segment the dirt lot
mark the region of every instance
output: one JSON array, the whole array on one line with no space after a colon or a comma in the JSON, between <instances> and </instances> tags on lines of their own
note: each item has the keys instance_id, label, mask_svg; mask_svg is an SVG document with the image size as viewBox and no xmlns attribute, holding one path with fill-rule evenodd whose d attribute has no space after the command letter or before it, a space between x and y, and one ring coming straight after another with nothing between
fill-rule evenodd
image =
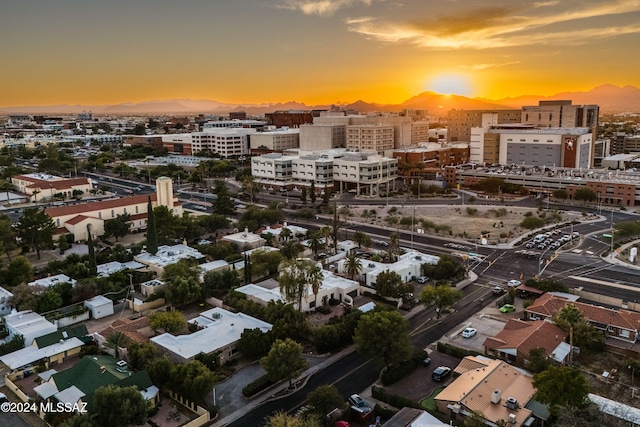
<instances>
[{"instance_id":1,"label":"dirt lot","mask_svg":"<svg viewBox=\"0 0 640 427\"><path fill-rule=\"evenodd\" d=\"M481 233L490 233L488 240L490 244L505 242L514 236L528 232L519 226L527 213L538 214L535 208L524 208L509 206L503 207L499 206L469 205L459 206L377 206L373 208L361 207L350 207L351 218L356 221L366 221L373 224L384 225L405 229L411 228L410 220L415 212L415 228L423 228L430 234L434 232L433 224L439 228L438 235L477 239ZM406 218L407 225L388 223L388 217L395 217L399 220ZM578 218L570 214L556 214L559 221Z\"/></svg>"}]
</instances>

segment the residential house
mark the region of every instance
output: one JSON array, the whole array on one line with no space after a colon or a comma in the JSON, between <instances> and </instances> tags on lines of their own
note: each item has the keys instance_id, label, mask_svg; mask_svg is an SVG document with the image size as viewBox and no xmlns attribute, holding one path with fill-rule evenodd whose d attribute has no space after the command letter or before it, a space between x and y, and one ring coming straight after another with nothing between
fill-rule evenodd
<instances>
[{"instance_id":1,"label":"residential house","mask_svg":"<svg viewBox=\"0 0 640 427\"><path fill-rule=\"evenodd\" d=\"M45 401L58 402L82 407L81 403L87 403L86 410L92 410L94 392L101 386L114 385L123 387L136 386L145 400L153 407L159 402L159 390L152 382L146 371L132 372L128 370L126 362L109 356L85 356L77 364L70 368L60 372L53 373L47 381L34 388L34 392Z\"/></svg>"},{"instance_id":2,"label":"residential house","mask_svg":"<svg viewBox=\"0 0 640 427\"><path fill-rule=\"evenodd\" d=\"M10 302L12 297L13 297L13 294L7 290L1 287L0 288L0 316L8 315L11 311L11 306Z\"/></svg>"},{"instance_id":3,"label":"residential house","mask_svg":"<svg viewBox=\"0 0 640 427\"><path fill-rule=\"evenodd\" d=\"M24 369L19 369L26 366L34 364L42 361L47 368L54 365L62 363L69 357L79 354L81 347L89 340L87 327L83 324L62 328L54 332L35 338L31 345L11 353L1 356L0 360L14 372L10 375L11 379L20 378L24 375Z\"/></svg>"},{"instance_id":4,"label":"residential house","mask_svg":"<svg viewBox=\"0 0 640 427\"><path fill-rule=\"evenodd\" d=\"M567 299L557 295L547 293L537 299L525 309L525 319L543 319L552 318L560 309L569 304L573 304L585 317L592 326L604 332L607 338L618 340L628 343L634 343L638 341L640 337L640 313L622 309L608 308L593 305L580 302L573 302Z\"/></svg>"},{"instance_id":5,"label":"residential house","mask_svg":"<svg viewBox=\"0 0 640 427\"><path fill-rule=\"evenodd\" d=\"M9 334L8 340L17 335L22 335L24 338L25 346L31 346L35 338L57 331L56 325L50 322L40 315L30 310L23 310L25 311L16 312L5 316L5 325Z\"/></svg>"},{"instance_id":6,"label":"residential house","mask_svg":"<svg viewBox=\"0 0 640 427\"><path fill-rule=\"evenodd\" d=\"M157 253L152 254L146 251L134 256L134 260L147 266L148 270L152 271L159 275L164 274L164 268L168 265L174 264L183 259L194 259L199 263L203 263L205 260L205 256L197 250L183 244L179 244L171 246L163 245L158 247Z\"/></svg>"},{"instance_id":7,"label":"residential house","mask_svg":"<svg viewBox=\"0 0 640 427\"><path fill-rule=\"evenodd\" d=\"M536 321L523 321L519 319L509 319L502 331L493 337L489 337L484 341L485 354L524 367L531 350L536 347L543 348L548 356L559 363L563 363L570 350L570 345L564 342L566 335L562 329L550 322L542 320Z\"/></svg>"},{"instance_id":8,"label":"residential house","mask_svg":"<svg viewBox=\"0 0 640 427\"><path fill-rule=\"evenodd\" d=\"M426 411L408 407L404 407L383 424L386 427L442 427L449 426L449 424L444 423Z\"/></svg>"},{"instance_id":9,"label":"residential house","mask_svg":"<svg viewBox=\"0 0 640 427\"><path fill-rule=\"evenodd\" d=\"M181 362L194 359L200 353L209 354L220 351L217 362L221 364L228 360L236 358L239 354L236 347L244 330L248 329L252 330L258 328L264 332L270 331L273 325L240 312L236 314L217 307L210 310L203 312L196 318L189 320L189 324L200 329L189 334L176 336L168 333L164 333L149 339L174 360Z\"/></svg>"},{"instance_id":10,"label":"residential house","mask_svg":"<svg viewBox=\"0 0 640 427\"><path fill-rule=\"evenodd\" d=\"M47 288L63 283L68 283L72 285L73 288L77 282L77 281L64 274L57 274L59 275L50 276L39 279L33 281L28 283L28 286L41 286Z\"/></svg>"},{"instance_id":11,"label":"residential house","mask_svg":"<svg viewBox=\"0 0 640 427\"><path fill-rule=\"evenodd\" d=\"M381 273L386 271L395 272L401 277L404 282L409 282L415 278L422 275L421 269L423 264L437 264L439 257L422 253L414 250L407 250L405 253L399 256L396 262L392 263L385 263L364 259L360 259L362 270L358 278L367 286L375 288L377 276ZM346 260L344 259L338 262L338 272L345 273Z\"/></svg>"},{"instance_id":12,"label":"residential house","mask_svg":"<svg viewBox=\"0 0 640 427\"><path fill-rule=\"evenodd\" d=\"M461 373L458 377L435 397L436 404L439 411L461 421L472 414L480 414L488 422L494 424L502 420L516 427L531 425L535 415L532 410L527 408L536 391L532 384L532 378L529 374L502 361L469 356L463 359L454 372ZM545 413L539 415L545 418Z\"/></svg>"}]
</instances>

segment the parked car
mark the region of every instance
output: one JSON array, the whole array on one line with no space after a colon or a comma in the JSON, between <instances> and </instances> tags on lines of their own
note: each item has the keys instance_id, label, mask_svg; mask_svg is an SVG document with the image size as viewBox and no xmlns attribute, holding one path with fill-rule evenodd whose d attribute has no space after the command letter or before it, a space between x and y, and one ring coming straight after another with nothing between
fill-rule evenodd
<instances>
[{"instance_id":1,"label":"parked car","mask_svg":"<svg viewBox=\"0 0 640 427\"><path fill-rule=\"evenodd\" d=\"M423 359L423 366L426 367L430 365L431 363L431 359L429 357L425 357L427 358Z\"/></svg>"},{"instance_id":2,"label":"parked car","mask_svg":"<svg viewBox=\"0 0 640 427\"><path fill-rule=\"evenodd\" d=\"M531 249L535 247L535 243L531 241L529 242L525 245L526 248Z\"/></svg>"},{"instance_id":3,"label":"parked car","mask_svg":"<svg viewBox=\"0 0 640 427\"><path fill-rule=\"evenodd\" d=\"M351 394L353 395L349 396L348 401L351 406L355 406L359 408L368 408L370 407L367 403L360 395L356 394Z\"/></svg>"},{"instance_id":4,"label":"parked car","mask_svg":"<svg viewBox=\"0 0 640 427\"><path fill-rule=\"evenodd\" d=\"M429 277L425 276L419 276L417 280L418 283L423 284L427 283L429 279Z\"/></svg>"},{"instance_id":5,"label":"parked car","mask_svg":"<svg viewBox=\"0 0 640 427\"><path fill-rule=\"evenodd\" d=\"M452 371L449 367L445 366L441 366L436 368L432 374L432 379L437 382L441 382L443 381L450 376Z\"/></svg>"},{"instance_id":6,"label":"parked car","mask_svg":"<svg viewBox=\"0 0 640 427\"><path fill-rule=\"evenodd\" d=\"M540 243L537 247L538 249L543 250L547 247L546 246L544 243Z\"/></svg>"},{"instance_id":7,"label":"parked car","mask_svg":"<svg viewBox=\"0 0 640 427\"><path fill-rule=\"evenodd\" d=\"M466 328L462 331L461 336L464 338L470 338L476 335L477 331L475 328L473 328L467 327L469 328Z\"/></svg>"},{"instance_id":8,"label":"parked car","mask_svg":"<svg viewBox=\"0 0 640 427\"><path fill-rule=\"evenodd\" d=\"M506 304L502 306L499 311L502 313L507 313L515 311L515 307L513 305L509 304Z\"/></svg>"}]
</instances>

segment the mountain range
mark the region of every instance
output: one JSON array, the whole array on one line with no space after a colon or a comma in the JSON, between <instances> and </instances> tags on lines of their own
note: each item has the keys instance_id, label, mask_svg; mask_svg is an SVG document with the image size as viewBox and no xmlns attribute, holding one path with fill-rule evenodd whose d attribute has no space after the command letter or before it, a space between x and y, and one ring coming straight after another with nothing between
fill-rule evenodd
<instances>
[{"instance_id":1,"label":"mountain range","mask_svg":"<svg viewBox=\"0 0 640 427\"><path fill-rule=\"evenodd\" d=\"M640 89L634 86L620 86L605 84L583 92L565 92L550 96L529 95L493 100L466 97L457 95L445 95L432 92L423 92L399 104L385 104L371 103L360 100L350 104L340 104L341 108L357 110L362 113L377 112L396 112L406 109L424 109L433 115L445 115L450 109L518 109L525 105L537 105L540 100L572 100L574 104L598 104L602 113L640 112ZM174 100L159 100L136 103L125 103L109 105L65 105L4 107L0 109L0 114L75 114L85 111L91 111L96 115L133 114L137 115L152 114L189 114L200 113L225 115L232 111L245 111L250 115L257 115L280 110L299 110L328 109L332 105L309 105L293 101L284 103L264 104L238 104L224 103L212 100L172 99Z\"/></svg>"}]
</instances>

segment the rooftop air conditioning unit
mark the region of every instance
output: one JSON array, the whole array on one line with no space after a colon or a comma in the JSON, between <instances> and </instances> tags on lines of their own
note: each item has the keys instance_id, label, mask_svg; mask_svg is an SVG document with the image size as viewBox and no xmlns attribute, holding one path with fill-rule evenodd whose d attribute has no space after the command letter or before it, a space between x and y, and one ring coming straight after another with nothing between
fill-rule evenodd
<instances>
[{"instance_id":1,"label":"rooftop air conditioning unit","mask_svg":"<svg viewBox=\"0 0 640 427\"><path fill-rule=\"evenodd\" d=\"M509 421L510 423L515 424L517 420L515 414L511 413L510 415L509 413Z\"/></svg>"},{"instance_id":2,"label":"rooftop air conditioning unit","mask_svg":"<svg viewBox=\"0 0 640 427\"><path fill-rule=\"evenodd\" d=\"M512 409L518 409L519 407L519 405L517 399L513 397L509 397L506 402L506 404L507 408Z\"/></svg>"}]
</instances>

